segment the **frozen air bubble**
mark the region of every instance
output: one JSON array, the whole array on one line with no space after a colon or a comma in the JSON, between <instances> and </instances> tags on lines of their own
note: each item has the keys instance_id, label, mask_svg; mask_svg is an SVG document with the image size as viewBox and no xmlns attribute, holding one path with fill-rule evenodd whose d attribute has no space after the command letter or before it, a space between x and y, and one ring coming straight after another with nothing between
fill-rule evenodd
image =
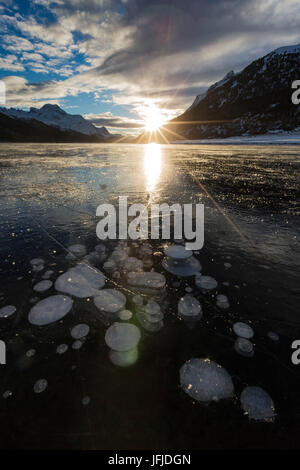
<instances>
[{"instance_id":1,"label":"frozen air bubble","mask_svg":"<svg viewBox=\"0 0 300 470\"><path fill-rule=\"evenodd\" d=\"M242 322L236 322L233 326L233 330L236 335L243 338L249 339L253 337L254 336L254 332L252 328L248 325Z\"/></svg>"},{"instance_id":2,"label":"frozen air bubble","mask_svg":"<svg viewBox=\"0 0 300 470\"><path fill-rule=\"evenodd\" d=\"M57 346L56 351L57 354L64 354L68 349L68 345L66 344L61 344Z\"/></svg>"},{"instance_id":3,"label":"frozen air bubble","mask_svg":"<svg viewBox=\"0 0 300 470\"><path fill-rule=\"evenodd\" d=\"M75 244L68 247L68 251L71 252L72 255L79 258L85 256L87 253L86 247L84 245L80 244Z\"/></svg>"},{"instance_id":4,"label":"frozen air bubble","mask_svg":"<svg viewBox=\"0 0 300 470\"><path fill-rule=\"evenodd\" d=\"M45 391L48 385L48 383L46 379L39 379L34 385L33 389L35 393L41 393Z\"/></svg>"},{"instance_id":5,"label":"frozen air bubble","mask_svg":"<svg viewBox=\"0 0 300 470\"><path fill-rule=\"evenodd\" d=\"M254 353L254 347L252 343L252 342L247 339L242 337L238 337L235 342L234 344L234 348L237 353L243 356L248 357L253 357Z\"/></svg>"},{"instance_id":6,"label":"frozen air bubble","mask_svg":"<svg viewBox=\"0 0 300 470\"><path fill-rule=\"evenodd\" d=\"M230 306L229 301L227 296L220 294L221 295L217 295L216 300L216 305L221 309L228 309Z\"/></svg>"},{"instance_id":7,"label":"frozen air bubble","mask_svg":"<svg viewBox=\"0 0 300 470\"><path fill-rule=\"evenodd\" d=\"M214 278L210 276L205 276L200 274L195 276L195 283L196 287L200 289L205 292L208 291L216 289L218 283L217 282Z\"/></svg>"},{"instance_id":8,"label":"frozen air bubble","mask_svg":"<svg viewBox=\"0 0 300 470\"><path fill-rule=\"evenodd\" d=\"M52 281L48 280L44 280L39 282L33 287L33 289L34 291L39 292L44 292L50 289L51 288L53 284Z\"/></svg>"},{"instance_id":9,"label":"frozen air bubble","mask_svg":"<svg viewBox=\"0 0 300 470\"><path fill-rule=\"evenodd\" d=\"M234 392L234 388L232 380L227 371L221 366L209 359L198 359L194 358L186 362L180 369L180 380L181 386L186 393L194 399L200 402L207 403L213 401L218 401L232 396Z\"/></svg>"},{"instance_id":10,"label":"frozen air bubble","mask_svg":"<svg viewBox=\"0 0 300 470\"><path fill-rule=\"evenodd\" d=\"M131 319L133 314L132 313L131 311L124 309L120 311L118 315L120 320L125 321L129 320Z\"/></svg>"},{"instance_id":11,"label":"frozen air bubble","mask_svg":"<svg viewBox=\"0 0 300 470\"><path fill-rule=\"evenodd\" d=\"M73 300L69 297L61 295L55 295L46 298L40 301L32 307L29 313L28 319L31 324L41 326L49 324L57 321L64 317L71 309L73 302Z\"/></svg>"},{"instance_id":12,"label":"frozen air bubble","mask_svg":"<svg viewBox=\"0 0 300 470\"><path fill-rule=\"evenodd\" d=\"M140 330L136 326L129 323L124 323L114 322L107 330L105 336L105 341L108 347L115 351L123 352L125 351L129 351L137 347L140 340L141 336Z\"/></svg>"},{"instance_id":13,"label":"frozen air bubble","mask_svg":"<svg viewBox=\"0 0 300 470\"><path fill-rule=\"evenodd\" d=\"M86 337L88 334L90 330L90 327L86 324L78 324L71 329L71 334L72 338L76 339L80 339Z\"/></svg>"},{"instance_id":14,"label":"frozen air bubble","mask_svg":"<svg viewBox=\"0 0 300 470\"><path fill-rule=\"evenodd\" d=\"M274 421L276 413L273 401L269 395L261 387L253 386L247 386L243 391L240 398L242 408L249 418L254 420L270 422Z\"/></svg>"},{"instance_id":15,"label":"frozen air bubble","mask_svg":"<svg viewBox=\"0 0 300 470\"><path fill-rule=\"evenodd\" d=\"M279 335L277 333L270 331L267 334L267 335L269 338L270 339L273 341L279 341Z\"/></svg>"},{"instance_id":16,"label":"frozen air bubble","mask_svg":"<svg viewBox=\"0 0 300 470\"><path fill-rule=\"evenodd\" d=\"M55 284L55 288L57 291L67 293L74 296L81 298L91 297L99 294L99 290L104 286L105 282L105 277L103 273L94 267L89 266L89 264L81 263L74 267L70 269L66 272L57 278Z\"/></svg>"},{"instance_id":17,"label":"frozen air bubble","mask_svg":"<svg viewBox=\"0 0 300 470\"><path fill-rule=\"evenodd\" d=\"M178 312L181 318L188 320L200 319L202 316L202 310L201 306L199 302L196 298L189 294L187 294L179 300L178 305Z\"/></svg>"},{"instance_id":18,"label":"frozen air bubble","mask_svg":"<svg viewBox=\"0 0 300 470\"><path fill-rule=\"evenodd\" d=\"M0 318L6 318L12 315L16 312L16 307L12 305L8 305L6 306L1 308L0 311Z\"/></svg>"},{"instance_id":19,"label":"frozen air bubble","mask_svg":"<svg viewBox=\"0 0 300 470\"><path fill-rule=\"evenodd\" d=\"M94 297L94 303L99 310L105 312L110 313L114 313L118 312L123 309L126 303L126 299L125 295L121 292L115 289L103 289L98 295Z\"/></svg>"}]
</instances>

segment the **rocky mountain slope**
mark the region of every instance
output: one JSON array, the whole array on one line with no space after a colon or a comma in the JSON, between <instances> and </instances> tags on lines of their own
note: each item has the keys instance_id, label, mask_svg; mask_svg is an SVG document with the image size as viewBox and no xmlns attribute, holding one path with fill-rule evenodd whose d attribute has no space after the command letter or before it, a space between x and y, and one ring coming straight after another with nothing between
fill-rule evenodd
<instances>
[{"instance_id":1,"label":"rocky mountain slope","mask_svg":"<svg viewBox=\"0 0 300 470\"><path fill-rule=\"evenodd\" d=\"M300 106L292 103L291 96L293 91L291 85L294 80L300 80L300 45L283 47L275 50L265 56L254 61L239 73L230 72L220 81L211 86L206 92L198 96L190 107L182 114L165 126L185 139L194 139L224 137L243 135L263 134L270 131L275 132L283 130L288 132L300 126ZM166 133L169 140L173 135ZM171 140L175 140L174 135Z\"/></svg>"}]
</instances>

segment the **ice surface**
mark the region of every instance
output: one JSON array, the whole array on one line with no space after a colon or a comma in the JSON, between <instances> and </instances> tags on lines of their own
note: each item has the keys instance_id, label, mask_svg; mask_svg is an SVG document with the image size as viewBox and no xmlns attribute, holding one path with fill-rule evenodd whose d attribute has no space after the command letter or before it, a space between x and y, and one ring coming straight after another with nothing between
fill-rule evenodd
<instances>
[{"instance_id":1,"label":"ice surface","mask_svg":"<svg viewBox=\"0 0 300 470\"><path fill-rule=\"evenodd\" d=\"M6 318L12 315L16 312L16 307L12 305L8 305L3 307L0 309L0 318Z\"/></svg>"},{"instance_id":2,"label":"ice surface","mask_svg":"<svg viewBox=\"0 0 300 470\"><path fill-rule=\"evenodd\" d=\"M48 383L46 379L40 379L36 381L33 388L35 393L41 393L47 389Z\"/></svg>"},{"instance_id":3,"label":"ice surface","mask_svg":"<svg viewBox=\"0 0 300 470\"><path fill-rule=\"evenodd\" d=\"M186 320L191 320L200 319L202 316L202 310L201 306L199 302L196 298L189 294L187 294L179 300L178 305L178 312L181 318L185 319Z\"/></svg>"},{"instance_id":4,"label":"ice surface","mask_svg":"<svg viewBox=\"0 0 300 470\"><path fill-rule=\"evenodd\" d=\"M242 337L238 337L235 342L234 344L234 348L237 353L243 356L248 357L253 357L254 353L254 347L252 343L247 339Z\"/></svg>"},{"instance_id":5,"label":"ice surface","mask_svg":"<svg viewBox=\"0 0 300 470\"><path fill-rule=\"evenodd\" d=\"M125 295L121 292L115 289L103 289L98 295L94 297L94 303L99 310L105 312L110 313L114 313L118 312L123 309L126 303L126 299Z\"/></svg>"},{"instance_id":6,"label":"ice surface","mask_svg":"<svg viewBox=\"0 0 300 470\"><path fill-rule=\"evenodd\" d=\"M262 421L267 421L272 422L275 418L275 409L273 401L269 395L261 387L253 386L247 386L243 391L240 398L242 408L248 416L250 420L251 419Z\"/></svg>"},{"instance_id":7,"label":"ice surface","mask_svg":"<svg viewBox=\"0 0 300 470\"><path fill-rule=\"evenodd\" d=\"M195 283L196 287L197 287L203 291L208 291L216 289L218 283L217 282L214 278L210 276L205 276L200 274L195 276Z\"/></svg>"},{"instance_id":8,"label":"ice surface","mask_svg":"<svg viewBox=\"0 0 300 470\"><path fill-rule=\"evenodd\" d=\"M61 295L53 295L42 300L33 306L29 313L28 319L31 324L37 325L41 326L50 324L59 320L65 316L71 309L73 302L73 300L69 297Z\"/></svg>"},{"instance_id":9,"label":"ice surface","mask_svg":"<svg viewBox=\"0 0 300 470\"><path fill-rule=\"evenodd\" d=\"M159 273L153 272L129 272L127 275L127 279L129 284L133 286L149 288L156 289L161 289L165 286L166 282L165 276Z\"/></svg>"},{"instance_id":10,"label":"ice surface","mask_svg":"<svg viewBox=\"0 0 300 470\"><path fill-rule=\"evenodd\" d=\"M164 249L164 252L166 256L175 260L184 260L190 258L193 254L194 253L190 250L186 250L184 246L178 245L170 245Z\"/></svg>"},{"instance_id":11,"label":"ice surface","mask_svg":"<svg viewBox=\"0 0 300 470\"><path fill-rule=\"evenodd\" d=\"M223 367L214 362L209 359L199 359L195 358L186 362L180 369L180 383L185 392L194 399L200 402L206 402L217 401L221 399L227 398L232 396L234 392L234 387L231 377Z\"/></svg>"},{"instance_id":12,"label":"ice surface","mask_svg":"<svg viewBox=\"0 0 300 470\"><path fill-rule=\"evenodd\" d=\"M140 330L134 325L129 323L123 323L115 322L110 326L106 332L105 337L105 342L112 350L122 352L129 351L137 347L140 340L141 336Z\"/></svg>"},{"instance_id":13,"label":"ice surface","mask_svg":"<svg viewBox=\"0 0 300 470\"><path fill-rule=\"evenodd\" d=\"M72 338L76 339L80 339L86 337L88 334L90 330L90 327L86 324L78 324L71 329L71 334Z\"/></svg>"},{"instance_id":14,"label":"ice surface","mask_svg":"<svg viewBox=\"0 0 300 470\"><path fill-rule=\"evenodd\" d=\"M45 280L38 282L33 288L34 291L39 292L44 292L51 288L53 284L53 282L49 280Z\"/></svg>"},{"instance_id":15,"label":"ice surface","mask_svg":"<svg viewBox=\"0 0 300 470\"><path fill-rule=\"evenodd\" d=\"M92 267L84 263L79 263L78 265L70 269L65 273L58 277L55 283L55 287L57 291L67 293L75 296L81 298L91 297L99 294L99 290L104 286L105 282L105 277L103 273L94 267Z\"/></svg>"},{"instance_id":16,"label":"ice surface","mask_svg":"<svg viewBox=\"0 0 300 470\"><path fill-rule=\"evenodd\" d=\"M242 322L236 322L233 326L233 330L237 336L248 339L252 338L254 336L254 332L252 328L248 325Z\"/></svg>"}]
</instances>

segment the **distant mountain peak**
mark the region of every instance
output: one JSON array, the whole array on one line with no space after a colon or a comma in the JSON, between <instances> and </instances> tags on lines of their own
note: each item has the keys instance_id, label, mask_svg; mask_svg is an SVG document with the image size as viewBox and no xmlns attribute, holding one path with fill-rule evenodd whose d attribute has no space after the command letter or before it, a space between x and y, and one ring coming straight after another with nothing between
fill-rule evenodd
<instances>
[{"instance_id":1,"label":"distant mountain peak","mask_svg":"<svg viewBox=\"0 0 300 470\"><path fill-rule=\"evenodd\" d=\"M111 135L105 127L99 128L96 127L90 122L85 119L80 115L73 115L68 113L62 109L56 104L46 104L39 108L31 107L29 111L26 111L13 108L0 108L0 112L14 119L29 120L33 119L41 122L45 124L59 129L62 131L74 131L89 136L100 136L105 138Z\"/></svg>"}]
</instances>

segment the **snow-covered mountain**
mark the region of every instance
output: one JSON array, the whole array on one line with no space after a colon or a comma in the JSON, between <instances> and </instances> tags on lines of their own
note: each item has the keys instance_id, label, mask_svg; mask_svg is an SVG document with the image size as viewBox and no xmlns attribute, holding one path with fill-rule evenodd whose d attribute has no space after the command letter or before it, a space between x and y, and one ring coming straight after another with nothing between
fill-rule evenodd
<instances>
[{"instance_id":1,"label":"snow-covered mountain","mask_svg":"<svg viewBox=\"0 0 300 470\"><path fill-rule=\"evenodd\" d=\"M46 104L39 109L33 107L28 111L11 108L0 108L0 113L1 113L13 119L28 120L35 120L59 129L62 131L72 131L89 136L100 136L104 138L108 138L111 135L105 127L98 128L90 122L86 120L80 115L73 115L66 112L57 105Z\"/></svg>"},{"instance_id":2,"label":"snow-covered mountain","mask_svg":"<svg viewBox=\"0 0 300 470\"><path fill-rule=\"evenodd\" d=\"M290 131L300 126L300 106L292 103L291 96L293 91L291 87L293 81L300 80L300 45L281 47L254 61L239 73L229 72L223 79L209 87L205 93L198 95L191 106L180 116L171 121L173 131L188 139L194 139L224 137L242 135L262 134L279 130Z\"/></svg>"}]
</instances>

